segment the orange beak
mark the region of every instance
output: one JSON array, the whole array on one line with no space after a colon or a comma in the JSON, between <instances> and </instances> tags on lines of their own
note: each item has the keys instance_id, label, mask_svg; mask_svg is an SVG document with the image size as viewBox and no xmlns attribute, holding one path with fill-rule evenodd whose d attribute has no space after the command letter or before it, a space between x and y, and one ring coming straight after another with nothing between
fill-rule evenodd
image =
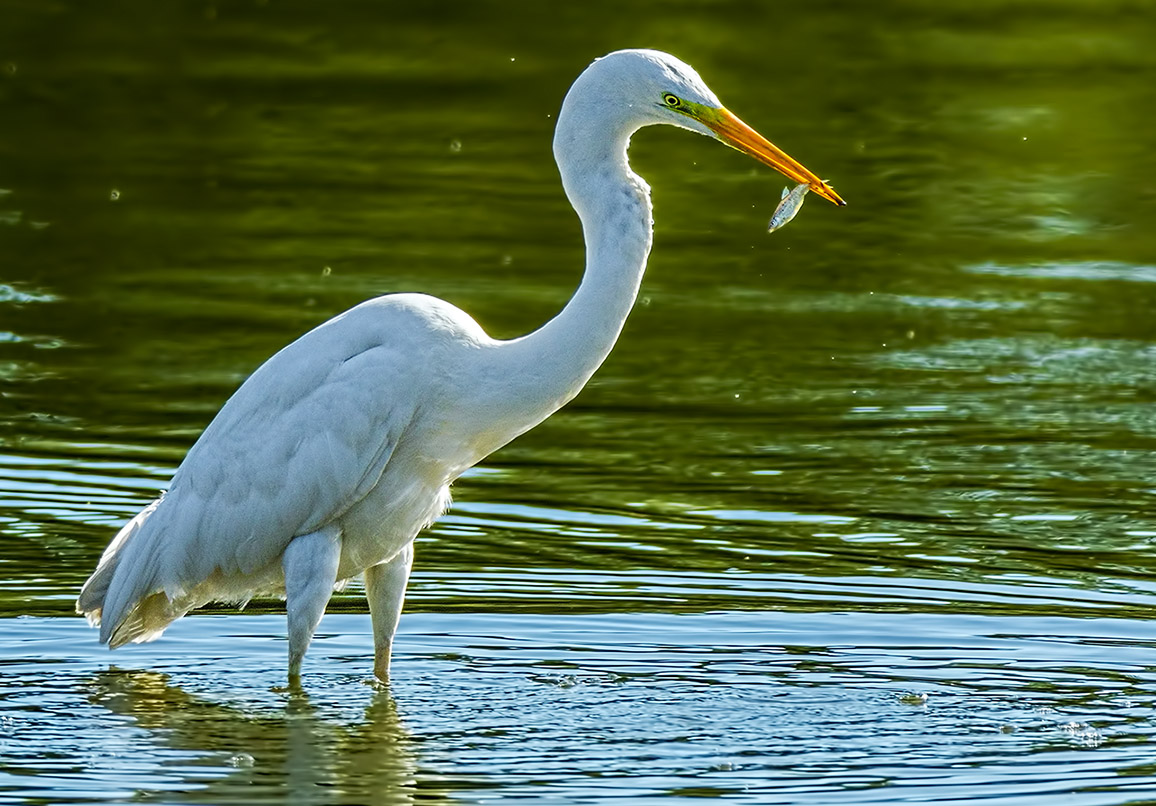
<instances>
[{"instance_id":1,"label":"orange beak","mask_svg":"<svg viewBox=\"0 0 1156 806\"><path fill-rule=\"evenodd\" d=\"M798 184L807 184L811 191L839 206L847 204L828 184L765 138L725 108L709 109L710 114L695 115L699 120L716 134L721 141L773 168Z\"/></svg>"}]
</instances>

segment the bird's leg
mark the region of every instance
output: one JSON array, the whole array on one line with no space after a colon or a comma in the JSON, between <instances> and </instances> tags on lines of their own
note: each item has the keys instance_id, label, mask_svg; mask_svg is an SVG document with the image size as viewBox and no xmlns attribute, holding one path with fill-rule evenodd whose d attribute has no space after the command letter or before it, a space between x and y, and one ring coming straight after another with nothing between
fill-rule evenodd
<instances>
[{"instance_id":1,"label":"bird's leg","mask_svg":"<svg viewBox=\"0 0 1156 806\"><path fill-rule=\"evenodd\" d=\"M295 537L285 549L282 559L285 581L289 650L289 676L291 684L299 679L302 661L334 588L341 550L340 529L331 525L312 533Z\"/></svg>"},{"instance_id":2,"label":"bird's leg","mask_svg":"<svg viewBox=\"0 0 1156 806\"><path fill-rule=\"evenodd\" d=\"M410 542L390 560L367 569L365 573L366 591L371 613L375 650L374 674L381 682L388 682L392 641L397 628L403 604L406 587L413 559L413 543Z\"/></svg>"}]
</instances>

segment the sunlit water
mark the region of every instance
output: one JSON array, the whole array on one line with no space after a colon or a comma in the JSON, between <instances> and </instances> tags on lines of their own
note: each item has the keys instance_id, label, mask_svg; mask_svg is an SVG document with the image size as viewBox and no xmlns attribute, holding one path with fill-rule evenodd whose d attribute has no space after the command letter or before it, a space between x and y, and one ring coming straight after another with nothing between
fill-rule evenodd
<instances>
[{"instance_id":1,"label":"sunlit water","mask_svg":"<svg viewBox=\"0 0 1156 806\"><path fill-rule=\"evenodd\" d=\"M971 803L1095 806L1154 802L1156 505L1156 160L1147 135L1156 123L1156 29L1141 3L848 6L589 4L506 19L468 3L401 13L371 6L330 11L286 2L181 7L124 0L109 11L64 3L5 8L0 65L0 546L0 803L683 802L690 799L766 804ZM851 204L840 211L813 198L783 231L763 232L785 181L728 150L678 131L642 132L630 156L655 189L657 242L639 304L610 360L575 403L462 478L450 514L421 537L388 694L368 685L372 639L359 583L335 597L306 663L304 695L284 692L284 620L276 601L182 619L158 643L106 652L71 607L114 530L163 488L189 445L240 381L279 346L345 308L379 292L425 290L462 306L499 337L529 331L559 309L578 281L582 243L550 162L550 130L563 90L593 55L635 43L664 47L690 60L735 111L833 183Z\"/></svg>"},{"instance_id":2,"label":"sunlit water","mask_svg":"<svg viewBox=\"0 0 1156 806\"><path fill-rule=\"evenodd\" d=\"M0 783L4 797L92 802L145 792L144 801L173 803L285 798L307 802L484 802L498 795L578 803L668 803L687 796L765 803L967 802L980 798L999 804L1048 803L1078 793L1077 803L1119 803L1155 787L1150 742L1156 726L1156 633L1147 621L1108 619L832 612L819 613L628 614L603 616L418 614L408 617L397 648L397 676L388 694L366 685L365 650L371 639L367 617L331 615L314 648L306 696L279 691L283 642L280 620L269 615L189 619L173 628L162 645L124 652L114 668L86 641L76 620L19 620L0 649L24 657L5 666L0 682L4 705L0 736L8 773Z\"/></svg>"}]
</instances>

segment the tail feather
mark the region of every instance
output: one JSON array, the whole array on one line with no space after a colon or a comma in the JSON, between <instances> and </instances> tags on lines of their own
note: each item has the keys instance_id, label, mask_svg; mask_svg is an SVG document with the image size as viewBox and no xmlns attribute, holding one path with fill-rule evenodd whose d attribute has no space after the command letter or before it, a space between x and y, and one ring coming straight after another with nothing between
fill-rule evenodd
<instances>
[{"instance_id":1,"label":"tail feather","mask_svg":"<svg viewBox=\"0 0 1156 806\"><path fill-rule=\"evenodd\" d=\"M163 530L160 524L152 521L163 498L150 504L123 527L104 552L96 570L82 588L76 604L77 612L82 613L93 626L100 625L100 641L114 648L128 642L141 642L156 639L171 622L183 615L195 606L182 591L159 591L158 578L159 543Z\"/></svg>"},{"instance_id":2,"label":"tail feather","mask_svg":"<svg viewBox=\"0 0 1156 806\"><path fill-rule=\"evenodd\" d=\"M107 639L104 638L112 650L128 642L138 643L152 641L159 637L172 622L184 615L198 604L185 597L174 600L162 591L147 595L135 602L130 610L118 623L113 626Z\"/></svg>"},{"instance_id":3,"label":"tail feather","mask_svg":"<svg viewBox=\"0 0 1156 806\"><path fill-rule=\"evenodd\" d=\"M254 595L283 595L284 588L279 555L274 555L264 564L242 573L221 568L212 554L195 538L201 525L200 506L191 506L187 497L179 501L170 494L151 503L125 525L107 547L94 573L83 586L76 604L77 612L85 615L89 623L100 628L100 641L114 648L130 642L139 643L157 639L171 623L193 609L211 601L244 602Z\"/></svg>"}]
</instances>

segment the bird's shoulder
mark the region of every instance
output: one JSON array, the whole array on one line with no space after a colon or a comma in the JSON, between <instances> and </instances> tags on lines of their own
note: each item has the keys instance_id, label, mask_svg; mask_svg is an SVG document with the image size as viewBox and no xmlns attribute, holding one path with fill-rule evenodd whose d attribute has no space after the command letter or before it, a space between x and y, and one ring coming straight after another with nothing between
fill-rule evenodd
<instances>
[{"instance_id":1,"label":"bird's shoulder","mask_svg":"<svg viewBox=\"0 0 1156 806\"><path fill-rule=\"evenodd\" d=\"M181 516L190 522L175 530L196 541L235 530L243 535L232 560L215 559L230 567L252 567L268 559L267 553L294 535L311 531L338 517L376 484L392 454L429 400L442 393L437 352L452 344L472 343L487 337L465 313L440 299L416 294L399 294L369 300L324 323L287 346L259 367L224 405L190 451L174 477L166 504L200 502Z\"/></svg>"},{"instance_id":2,"label":"bird's shoulder","mask_svg":"<svg viewBox=\"0 0 1156 806\"><path fill-rule=\"evenodd\" d=\"M444 344L486 342L490 340L477 322L464 311L445 300L429 295L417 293L395 293L367 300L323 324L305 336L340 342L365 343L376 340L380 343L393 345L400 349L435 346L439 343Z\"/></svg>"},{"instance_id":3,"label":"bird's shoulder","mask_svg":"<svg viewBox=\"0 0 1156 806\"><path fill-rule=\"evenodd\" d=\"M462 346L476 346L490 339L470 316L446 301L424 294L393 294L368 300L319 325L274 354L252 374L220 413L226 420L245 411L259 412L264 416L285 413L313 399L354 393L357 388L385 391L383 387L396 387L400 382L416 391L428 369Z\"/></svg>"}]
</instances>

